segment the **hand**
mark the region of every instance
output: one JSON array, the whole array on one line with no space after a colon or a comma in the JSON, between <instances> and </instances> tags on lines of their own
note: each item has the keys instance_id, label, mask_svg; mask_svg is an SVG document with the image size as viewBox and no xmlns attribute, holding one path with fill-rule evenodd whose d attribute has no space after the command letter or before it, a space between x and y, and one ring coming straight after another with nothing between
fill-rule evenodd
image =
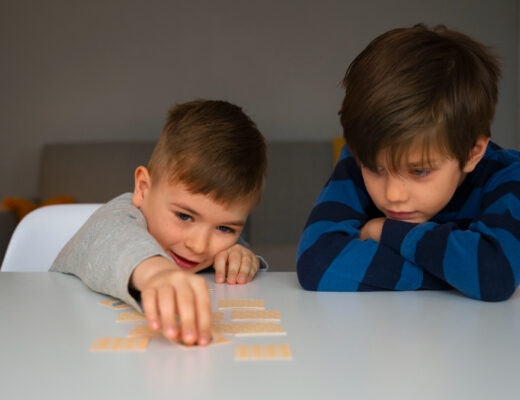
<instances>
[{"instance_id":1,"label":"hand","mask_svg":"<svg viewBox=\"0 0 520 400\"><path fill-rule=\"evenodd\" d=\"M176 339L182 331L181 339L188 344L197 343L202 346L207 345L211 338L210 328L211 318L211 302L207 285L204 278L182 270L173 262L163 257L157 256L148 259L139 264L134 271L131 278L131 285L141 292L142 305L149 325L155 331L162 329L164 335L170 339ZM176 322L176 314L180 320L180 328Z\"/></svg>"},{"instance_id":2,"label":"hand","mask_svg":"<svg viewBox=\"0 0 520 400\"><path fill-rule=\"evenodd\" d=\"M384 223L386 220L386 218L381 217L370 220L361 228L359 238L362 240L373 239L379 243Z\"/></svg>"},{"instance_id":3,"label":"hand","mask_svg":"<svg viewBox=\"0 0 520 400\"><path fill-rule=\"evenodd\" d=\"M258 259L252 251L239 244L236 244L231 247L217 254L215 257L213 266L215 270L216 283L224 283L227 275L227 284L244 284L250 282L253 278L258 270L260 264Z\"/></svg>"}]
</instances>

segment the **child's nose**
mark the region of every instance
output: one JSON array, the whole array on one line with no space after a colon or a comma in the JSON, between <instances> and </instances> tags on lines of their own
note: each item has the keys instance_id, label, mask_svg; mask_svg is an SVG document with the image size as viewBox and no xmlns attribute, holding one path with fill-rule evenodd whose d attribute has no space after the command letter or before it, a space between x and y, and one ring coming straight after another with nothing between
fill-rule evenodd
<instances>
[{"instance_id":1,"label":"child's nose","mask_svg":"<svg viewBox=\"0 0 520 400\"><path fill-rule=\"evenodd\" d=\"M208 246L209 240L208 233L200 229L195 229L197 230L192 230L185 240L185 246L191 250L194 254L200 254L204 253Z\"/></svg>"},{"instance_id":2,"label":"child's nose","mask_svg":"<svg viewBox=\"0 0 520 400\"><path fill-rule=\"evenodd\" d=\"M389 175L386 182L386 188L385 193L386 197L389 202L402 202L408 200L408 192L407 188L406 183L402 178Z\"/></svg>"}]
</instances>

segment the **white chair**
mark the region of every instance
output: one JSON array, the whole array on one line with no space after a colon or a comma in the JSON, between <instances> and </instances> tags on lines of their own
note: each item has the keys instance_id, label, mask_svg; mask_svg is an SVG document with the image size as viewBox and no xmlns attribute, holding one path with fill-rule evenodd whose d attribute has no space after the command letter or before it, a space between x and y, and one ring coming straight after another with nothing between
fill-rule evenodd
<instances>
[{"instance_id":1,"label":"white chair","mask_svg":"<svg viewBox=\"0 0 520 400\"><path fill-rule=\"evenodd\" d=\"M39 208L26 215L17 226L9 242L0 271L48 271L57 255L68 241L86 221L93 212L103 204L67 204L65 205L52 205Z\"/></svg>"}]
</instances>

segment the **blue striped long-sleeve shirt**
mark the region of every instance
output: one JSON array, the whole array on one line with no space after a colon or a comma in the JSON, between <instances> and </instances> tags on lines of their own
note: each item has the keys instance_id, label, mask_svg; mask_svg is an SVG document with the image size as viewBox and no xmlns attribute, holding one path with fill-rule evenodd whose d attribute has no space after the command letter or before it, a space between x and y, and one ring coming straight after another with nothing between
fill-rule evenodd
<instances>
[{"instance_id":1,"label":"blue striped long-sleeve shirt","mask_svg":"<svg viewBox=\"0 0 520 400\"><path fill-rule=\"evenodd\" d=\"M298 279L304 289L323 291L351 291L441 289L454 288L472 298L490 301L500 301L509 298L517 288L520 280L520 152L505 150L490 142L484 157L458 188L446 207L429 221L419 224L387 219L384 223L379 243L371 239L363 241L359 239L360 228L371 219L384 216L375 206L367 193L360 170L351 154L344 148L332 175L322 191L309 217L300 241L297 256Z\"/></svg>"}]
</instances>

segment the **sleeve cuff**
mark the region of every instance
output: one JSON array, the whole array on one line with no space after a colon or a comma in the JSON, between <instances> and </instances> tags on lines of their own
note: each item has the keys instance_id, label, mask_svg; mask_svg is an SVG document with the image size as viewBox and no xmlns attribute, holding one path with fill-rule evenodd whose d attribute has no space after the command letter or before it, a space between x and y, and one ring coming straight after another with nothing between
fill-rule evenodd
<instances>
[{"instance_id":1,"label":"sleeve cuff","mask_svg":"<svg viewBox=\"0 0 520 400\"><path fill-rule=\"evenodd\" d=\"M260 263L259 270L261 270L265 271L269 270L269 265L266 260L262 257L258 255L256 255Z\"/></svg>"}]
</instances>

